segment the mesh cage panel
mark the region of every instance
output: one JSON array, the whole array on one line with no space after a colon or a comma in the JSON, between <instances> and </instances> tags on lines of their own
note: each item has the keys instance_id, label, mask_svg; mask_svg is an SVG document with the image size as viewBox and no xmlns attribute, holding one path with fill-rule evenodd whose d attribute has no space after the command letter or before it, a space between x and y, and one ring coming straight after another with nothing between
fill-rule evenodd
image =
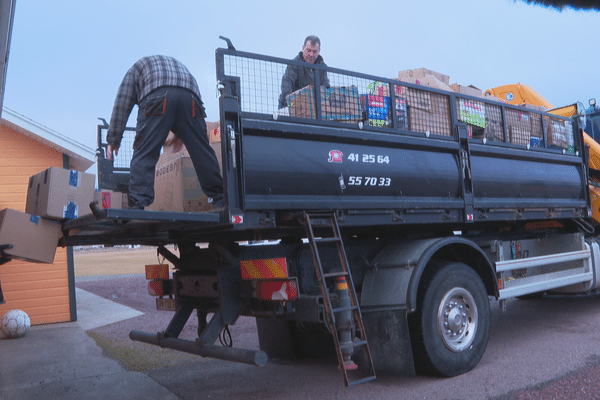
<instances>
[{"instance_id":1,"label":"mesh cage panel","mask_svg":"<svg viewBox=\"0 0 600 400\"><path fill-rule=\"evenodd\" d=\"M510 144L511 143L526 146L530 144L532 127L530 114L528 111L509 108L507 108L505 112Z\"/></svg>"},{"instance_id":2,"label":"mesh cage panel","mask_svg":"<svg viewBox=\"0 0 600 400\"><path fill-rule=\"evenodd\" d=\"M349 74L327 71L329 86L320 86L318 93L313 85L308 85L293 92L286 97L287 107L279 108L282 79L288 66L285 62L269 61L242 56L226 54L224 58L224 75L238 77L240 81L239 93L242 112L246 112L350 123L364 122L369 127L383 127L448 136L452 136L450 103L449 96L413 88L365 78ZM311 73L313 77L319 69L314 67ZM394 90L394 104L392 104L391 90ZM315 106L320 100L320 107ZM309 66L302 67L310 70Z\"/></svg>"},{"instance_id":3,"label":"mesh cage panel","mask_svg":"<svg viewBox=\"0 0 600 400\"><path fill-rule=\"evenodd\" d=\"M572 121L568 120L563 120L556 118L545 116L545 120L547 129L547 135L548 147L565 150L567 152L574 152L574 138Z\"/></svg>"},{"instance_id":4,"label":"mesh cage panel","mask_svg":"<svg viewBox=\"0 0 600 400\"><path fill-rule=\"evenodd\" d=\"M133 145L135 137L135 128L127 128L124 132L122 140L118 151L118 155L114 157L113 168L117 171L129 170L131 160L133 153ZM106 138L108 130L103 128L101 134L101 142L98 146L104 148L104 154L106 154L107 143Z\"/></svg>"}]
</instances>

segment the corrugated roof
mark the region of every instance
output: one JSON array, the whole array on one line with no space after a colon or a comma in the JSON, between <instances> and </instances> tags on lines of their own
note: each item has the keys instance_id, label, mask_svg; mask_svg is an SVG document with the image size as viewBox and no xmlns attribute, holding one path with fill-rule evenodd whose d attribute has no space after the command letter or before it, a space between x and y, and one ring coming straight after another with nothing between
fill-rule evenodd
<instances>
[{"instance_id":1,"label":"corrugated roof","mask_svg":"<svg viewBox=\"0 0 600 400\"><path fill-rule=\"evenodd\" d=\"M79 171L85 171L91 167L95 162L95 151L92 149L74 140L40 124L10 109L3 107L2 114L2 124L24 135L44 144L49 147L69 156L70 160L70 168Z\"/></svg>"}]
</instances>

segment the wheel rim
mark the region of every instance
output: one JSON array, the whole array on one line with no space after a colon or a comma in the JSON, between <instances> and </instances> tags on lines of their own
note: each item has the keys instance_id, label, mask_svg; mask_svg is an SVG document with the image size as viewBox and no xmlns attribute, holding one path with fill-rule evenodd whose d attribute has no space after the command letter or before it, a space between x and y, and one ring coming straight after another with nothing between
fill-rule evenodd
<instances>
[{"instance_id":1,"label":"wheel rim","mask_svg":"<svg viewBox=\"0 0 600 400\"><path fill-rule=\"evenodd\" d=\"M454 352L459 352L470 348L475 338L478 322L478 313L476 304L472 295L466 290L462 288L452 288L443 298L438 311L438 327L440 335L445 346L450 350Z\"/></svg>"}]
</instances>

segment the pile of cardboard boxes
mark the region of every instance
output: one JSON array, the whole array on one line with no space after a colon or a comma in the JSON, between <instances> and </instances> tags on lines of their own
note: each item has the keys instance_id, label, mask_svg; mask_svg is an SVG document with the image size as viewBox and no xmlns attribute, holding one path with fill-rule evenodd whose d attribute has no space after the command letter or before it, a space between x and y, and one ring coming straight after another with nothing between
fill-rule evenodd
<instances>
[{"instance_id":1,"label":"pile of cardboard boxes","mask_svg":"<svg viewBox=\"0 0 600 400\"><path fill-rule=\"evenodd\" d=\"M53 167L45 170L31 177L29 182L25 212L8 208L0 211L0 245L9 245L13 247L4 251L13 258L34 262L49 263L53 262L58 242L61 235L61 220L75 218L90 213L89 204L94 199L95 175Z\"/></svg>"},{"instance_id":2,"label":"pile of cardboard boxes","mask_svg":"<svg viewBox=\"0 0 600 400\"><path fill-rule=\"evenodd\" d=\"M366 88L346 87L321 88L322 119L349 122L364 121L368 126L379 127L391 126L393 120L395 128L446 136L452 136L449 96L402 85L376 81L368 84ZM493 141L505 142L502 114L500 104L496 105L470 98L459 97L457 103L460 121L468 124L468 132L471 137ZM419 68L399 71L397 81L426 86L467 96L483 98L501 103L504 101L490 94L484 95L483 91L472 85L450 84L450 76L425 68ZM506 120L509 143L533 147L543 146L542 120L540 114L522 110L508 109ZM288 100L289 107L278 114L304 118L316 118L314 86L307 86L289 95ZM553 119L545 123L548 127L547 136L549 146L564 149L571 149L573 142L572 133L563 121ZM390 87L393 85L395 104L391 104ZM526 105L530 110L545 111L542 107Z\"/></svg>"}]
</instances>

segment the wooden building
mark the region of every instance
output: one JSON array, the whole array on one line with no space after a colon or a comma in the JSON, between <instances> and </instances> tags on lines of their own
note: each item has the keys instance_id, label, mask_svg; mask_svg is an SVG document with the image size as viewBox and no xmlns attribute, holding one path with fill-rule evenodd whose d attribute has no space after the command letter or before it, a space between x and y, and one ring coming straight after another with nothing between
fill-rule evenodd
<instances>
[{"instance_id":1,"label":"wooden building","mask_svg":"<svg viewBox=\"0 0 600 400\"><path fill-rule=\"evenodd\" d=\"M95 156L94 150L41 125L7 108L3 108L0 129L0 210L9 208L25 212L27 190L29 182L29 177L50 167L58 167L86 172L93 164ZM31 263L18 260L13 260L0 266L0 281L6 303L0 306L0 317L10 310L20 309L26 312L30 317L32 325L76 321L76 311L73 254L72 249L58 247L53 264Z\"/></svg>"}]
</instances>

